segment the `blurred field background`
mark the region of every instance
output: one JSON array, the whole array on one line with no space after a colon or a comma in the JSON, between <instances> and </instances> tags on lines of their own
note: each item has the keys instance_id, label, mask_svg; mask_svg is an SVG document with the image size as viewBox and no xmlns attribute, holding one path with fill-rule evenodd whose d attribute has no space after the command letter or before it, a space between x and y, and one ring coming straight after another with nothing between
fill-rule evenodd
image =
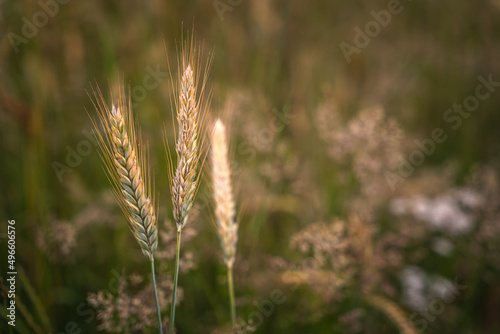
<instances>
[{"instance_id":1,"label":"blurred field background","mask_svg":"<svg viewBox=\"0 0 500 334\"><path fill-rule=\"evenodd\" d=\"M194 25L197 39L205 44L205 55L214 50L209 83L213 88L212 114L222 116L230 128L240 224L235 283L240 332L277 333L500 333L500 192L499 173L500 137L500 89L498 85L455 130L443 117L446 110L474 95L480 77L500 82L500 1L401 1L401 10L348 62L339 45L343 42L354 45L355 30L374 20L370 12L388 9L388 1L157 1L67 1L28 39L22 27L43 9L40 1L0 1L0 81L0 162L1 272L6 273L6 221L16 219L17 270L17 302L16 330L6 324L6 284L3 280L0 333L35 333L156 332L148 265L127 227L103 171L97 147L92 143L90 118L96 113L87 93L96 82L110 104L110 92L120 79L131 88L134 111L150 150L150 161L159 195L160 261L157 261L165 322L168 318L175 242L162 133L164 125L171 129L172 114L167 62L176 63L176 49ZM179 333L230 333L228 302L221 252L211 221L210 186L205 177L183 241L180 282L181 296L175 324ZM392 187L386 177L398 175L397 167L438 127L448 138ZM153 77L154 87L145 89L144 79ZM26 39L13 45L11 32ZM274 292L280 302L268 306Z\"/></svg>"}]
</instances>

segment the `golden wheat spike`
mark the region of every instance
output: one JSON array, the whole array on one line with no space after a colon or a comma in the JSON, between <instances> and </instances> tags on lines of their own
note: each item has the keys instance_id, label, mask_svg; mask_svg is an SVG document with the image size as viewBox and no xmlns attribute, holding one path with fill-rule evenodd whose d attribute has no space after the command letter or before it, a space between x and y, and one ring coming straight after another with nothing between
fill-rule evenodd
<instances>
[{"instance_id":1,"label":"golden wheat spike","mask_svg":"<svg viewBox=\"0 0 500 334\"><path fill-rule=\"evenodd\" d=\"M108 177L113 186L118 201L124 213L127 217L131 231L138 242L144 254L151 260L157 247L158 238L154 200L149 193L148 178L144 170L146 166L145 161L139 147L143 147L137 143L135 128L131 113L131 103L126 101L123 87L119 87L119 94L118 107L114 106L109 110L100 90L93 90L96 100L95 104L102 126L101 130L93 120L95 132L100 144L102 158L107 170Z\"/></svg>"},{"instance_id":2,"label":"golden wheat spike","mask_svg":"<svg viewBox=\"0 0 500 334\"><path fill-rule=\"evenodd\" d=\"M198 179L197 175L199 162L199 151L198 138L199 134L198 113L198 107L196 101L196 89L193 71L189 63L181 76L181 81L179 99L179 109L177 114L177 118L179 129L176 145L176 151L178 159L177 163L177 167L172 183L172 195L174 210L174 218L178 229L182 229L186 225L188 214L193 204L194 198L198 184Z\"/></svg>"}]
</instances>

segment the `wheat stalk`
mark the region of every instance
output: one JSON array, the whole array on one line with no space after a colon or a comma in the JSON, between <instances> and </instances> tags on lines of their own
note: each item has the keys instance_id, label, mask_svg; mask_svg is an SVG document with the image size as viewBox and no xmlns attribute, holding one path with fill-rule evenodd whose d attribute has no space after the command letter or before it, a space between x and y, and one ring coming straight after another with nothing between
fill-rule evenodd
<instances>
[{"instance_id":1,"label":"wheat stalk","mask_svg":"<svg viewBox=\"0 0 500 334\"><path fill-rule=\"evenodd\" d=\"M180 81L181 83L179 99L179 109L177 115L177 119L179 127L179 133L176 144L176 150L178 159L177 166L172 182L171 189L173 205L173 212L174 218L177 228L176 260L174 278L174 285L171 308L170 333L173 334L174 331L176 299L180 256L180 249L182 229L186 224L189 212L193 204L195 194L198 185L197 170L199 159L198 142L198 112L196 102L196 92L194 82L193 72L189 63L184 71Z\"/></svg>"},{"instance_id":2,"label":"wheat stalk","mask_svg":"<svg viewBox=\"0 0 500 334\"><path fill-rule=\"evenodd\" d=\"M235 220L235 205L233 197L230 176L230 168L228 160L228 148L224 124L219 118L215 124L211 138L211 158L213 194L215 203L215 219L217 231L220 240L224 255L223 259L227 267L228 285L230 300L230 306L232 325L236 327L236 314L234 298L233 267L235 259L236 248L238 237L238 225Z\"/></svg>"},{"instance_id":3,"label":"wheat stalk","mask_svg":"<svg viewBox=\"0 0 500 334\"><path fill-rule=\"evenodd\" d=\"M135 128L132 116L131 101L126 102L122 85L119 90L118 108L114 106L109 110L99 89L93 91L96 99L95 105L103 130L100 130L96 123L92 120L96 135L100 143L103 161L106 167L108 177L112 184L119 203L128 220L129 226L143 253L150 261L160 334L162 330L160 310L158 301L154 268L154 254L158 244L158 236L154 200L150 193L150 188L147 170L141 143L137 140Z\"/></svg>"},{"instance_id":4,"label":"wheat stalk","mask_svg":"<svg viewBox=\"0 0 500 334\"><path fill-rule=\"evenodd\" d=\"M204 122L210 95L205 99L205 85L210 65L210 58L206 65L203 81L198 93L198 73L193 66L200 64L200 60L196 58L197 54L194 44L194 35L189 42L183 44L180 57L179 68L179 84L177 100L174 98L178 128L176 142L176 150L177 160L175 172L173 170L173 164L168 144L166 143L171 192L173 205L173 214L177 229L177 237L176 258L170 322L170 334L174 331L176 299L178 281L180 250L182 230L186 224L199 186L201 171L206 156L204 143L205 131ZM171 78L172 84L174 85L173 79Z\"/></svg>"}]
</instances>

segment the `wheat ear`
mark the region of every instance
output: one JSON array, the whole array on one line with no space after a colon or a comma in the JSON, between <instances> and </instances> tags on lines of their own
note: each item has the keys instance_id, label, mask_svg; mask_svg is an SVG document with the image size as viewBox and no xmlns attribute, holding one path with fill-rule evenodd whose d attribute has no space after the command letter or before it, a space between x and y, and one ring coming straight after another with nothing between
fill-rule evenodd
<instances>
[{"instance_id":1,"label":"wheat ear","mask_svg":"<svg viewBox=\"0 0 500 334\"><path fill-rule=\"evenodd\" d=\"M118 108L114 106L109 110L99 89L93 91L96 98L96 107L103 130L101 131L95 122L93 122L97 137L101 145L102 158L107 170L108 177L114 188L115 194L124 213L128 219L130 229L138 242L144 255L148 257L151 263L152 278L160 333L162 333L161 315L158 301L154 268L154 253L158 244L158 236L154 200L149 191L148 177L146 171L146 163L140 147L144 147L137 140L132 114L130 101L126 102L122 86L119 90Z\"/></svg>"},{"instance_id":2,"label":"wheat ear","mask_svg":"<svg viewBox=\"0 0 500 334\"><path fill-rule=\"evenodd\" d=\"M176 144L176 151L178 159L175 173L172 184L172 195L174 210L173 208L174 219L177 225L177 229L181 230L186 224L189 212L193 204L194 199L198 184L197 172L200 159L198 143L198 107L196 101L196 91L193 71L188 63L181 78L179 101L179 110L177 115L177 119L179 127L179 132Z\"/></svg>"},{"instance_id":3,"label":"wheat ear","mask_svg":"<svg viewBox=\"0 0 500 334\"><path fill-rule=\"evenodd\" d=\"M228 148L224 124L219 118L215 123L211 139L211 156L212 178L213 193L215 205L215 219L217 231L224 254L223 259L227 267L228 283L231 317L233 327L236 327L236 314L234 298L233 267L235 259L236 248L238 237L238 225L235 220L235 205L232 192L231 181L230 168L228 160Z\"/></svg>"},{"instance_id":4,"label":"wheat ear","mask_svg":"<svg viewBox=\"0 0 500 334\"><path fill-rule=\"evenodd\" d=\"M124 100L123 92L121 87L117 108L113 105L110 111L106 106L101 93L95 93L98 100L98 110L103 130L101 131L96 127L98 138L101 144L102 157L107 169L108 176L114 188L116 196L122 209L127 217L131 231L138 242L145 256L152 260L158 243L158 237L155 211L146 181L148 176L143 175L145 168L145 162L142 154L139 150L134 124L132 118L131 111Z\"/></svg>"},{"instance_id":5,"label":"wheat ear","mask_svg":"<svg viewBox=\"0 0 500 334\"><path fill-rule=\"evenodd\" d=\"M200 64L193 42L193 36L190 44L184 44L181 53L179 85L177 99L175 99L176 115L178 127L176 142L176 148L177 160L175 172L173 172L173 165L170 155L168 145L166 144L169 167L174 220L177 228L177 239L176 260L170 322L170 333L174 332L175 312L175 305L178 280L180 250L182 230L187 223L189 212L193 205L194 199L198 189L201 171L205 157L204 140L205 136L204 119L210 96L205 100L205 85L210 65L210 58L206 65L204 76L199 92L197 91L198 77L196 70L191 66Z\"/></svg>"}]
</instances>

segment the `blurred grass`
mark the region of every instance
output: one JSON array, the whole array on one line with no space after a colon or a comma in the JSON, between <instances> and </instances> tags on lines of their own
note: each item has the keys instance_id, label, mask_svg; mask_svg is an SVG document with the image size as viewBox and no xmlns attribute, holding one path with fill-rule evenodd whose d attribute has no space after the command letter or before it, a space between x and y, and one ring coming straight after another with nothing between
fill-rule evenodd
<instances>
[{"instance_id":1,"label":"blurred grass","mask_svg":"<svg viewBox=\"0 0 500 334\"><path fill-rule=\"evenodd\" d=\"M500 80L500 6L497 1L422 1L402 2L405 9L348 64L338 46L343 41L352 44L355 26L363 27L372 18L368 12L386 8L387 1L322 2L280 1L244 1L221 19L210 0L167 2L156 0L144 3L131 1L84 2L72 1L59 7L59 12L15 53L7 37L10 32L21 34L24 16L30 19L41 7L34 1L3 0L0 4L2 41L0 45L0 107L2 164L0 169L0 214L2 221L15 218L17 226L18 265L25 267L55 330L63 330L68 321L75 321L84 331L95 332L97 320L88 322L74 310L86 299L87 293L105 288L111 276L110 271L124 266L140 273L146 269L123 249L134 249L125 227L116 229L98 226L85 232L77 247L83 247L76 263L53 263L35 245L36 234L54 219L69 220L86 205L70 196L73 183L83 188L89 201L109 185L102 171L96 148L59 181L51 165L54 161L66 164L67 147L75 149L85 137L81 131L92 129L86 110L92 115L93 107L86 93L95 80L104 91L122 75L131 87L141 86L148 67L167 69L164 42L170 59L174 61L183 26L185 33L193 24L198 39L203 40L207 50L215 49L210 80L215 89L213 104L216 113L234 89L243 89L266 98L266 109L252 108L250 118L265 119L272 117L271 110L289 105L295 120L279 135L303 161L312 165L314 178L322 182L322 210L315 219L335 216L349 199L344 195L354 182L338 185L336 167L326 156L314 128L315 109L325 99L334 98L346 120L363 107L382 104L389 115L396 117L413 138L427 137L435 127L446 127L441 118L444 111L473 93L479 75ZM500 93L496 92L455 131L447 130L449 138L425 163L430 166L439 166L448 161L457 162L460 180L474 164L499 160ZM224 273L215 254L199 254L198 268L183 277L185 297L178 310L178 328L181 333L204 331L193 319L212 328L227 321L225 287L218 278ZM249 258L249 263L257 272L267 267L257 259L264 256L288 254L288 237L306 224L291 213L270 211L264 206L252 217L244 216L238 252ZM151 145L150 154L162 205L168 207L168 183L162 141L162 124L171 124L170 83L165 79L140 102L135 110L144 136ZM293 312L301 309L299 296L288 295L290 301L264 322L259 332L323 332L332 330L331 314L309 324L293 325ZM481 297L491 290L480 282L472 294L468 317L459 332L476 332L481 325L483 311L490 308ZM217 245L210 226L203 226L195 243ZM395 332L394 328L375 321L380 315L372 315L368 321L382 332ZM264 292L241 287L236 294L267 298ZM270 182L265 185L275 194L286 193L288 187ZM451 265L429 263L449 274L458 270ZM273 153L249 163L255 170ZM107 248L97 246L103 235L107 235ZM251 303L239 310L245 315L252 310ZM235 159L245 163L236 151ZM241 187L245 199L245 183Z\"/></svg>"}]
</instances>

